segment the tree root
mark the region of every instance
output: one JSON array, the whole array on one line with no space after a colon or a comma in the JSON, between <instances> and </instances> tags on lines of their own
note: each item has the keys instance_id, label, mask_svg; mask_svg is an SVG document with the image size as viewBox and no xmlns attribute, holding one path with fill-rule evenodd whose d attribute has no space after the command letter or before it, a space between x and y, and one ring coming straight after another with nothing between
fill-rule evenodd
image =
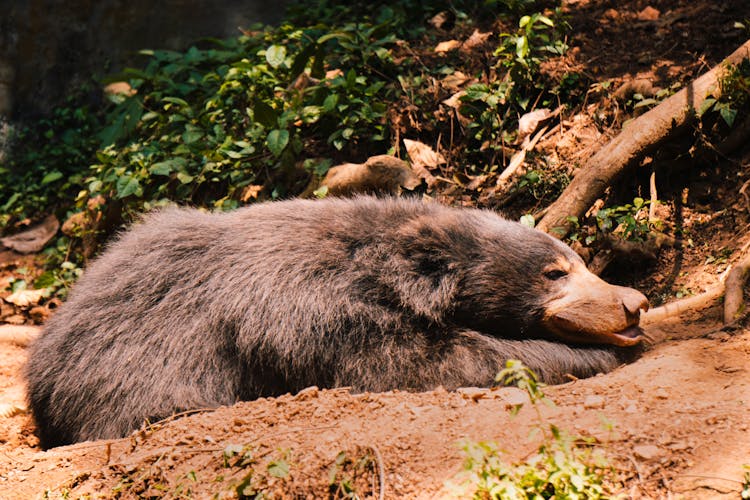
<instances>
[{"instance_id":1,"label":"tree root","mask_svg":"<svg viewBox=\"0 0 750 500\"><path fill-rule=\"evenodd\" d=\"M710 306L719 298L724 297L723 323L725 327L731 326L744 317L745 307L743 296L743 289L750 274L750 241L742 247L740 259L721 274L718 283L707 288L702 294L677 300L652 309L641 315L641 324L644 325L656 323L681 314L690 310L702 309Z\"/></svg>"},{"instance_id":2,"label":"tree root","mask_svg":"<svg viewBox=\"0 0 750 500\"><path fill-rule=\"evenodd\" d=\"M725 325L730 325L739 319L743 314L745 307L743 299L743 289L748 277L750 269L750 254L746 254L742 259L733 266L726 279L725 286L723 321Z\"/></svg>"},{"instance_id":3,"label":"tree root","mask_svg":"<svg viewBox=\"0 0 750 500\"><path fill-rule=\"evenodd\" d=\"M607 187L613 184L624 172L641 164L645 157L665 142L679 135L696 119L697 111L705 100L711 90L716 87L726 65L736 64L750 57L750 39L721 63L651 110L635 119L616 137L603 147L584 164L560 197L552 204L544 217L539 221L538 228L560 238L565 236L570 228L569 216L581 216L603 193Z\"/></svg>"}]
</instances>

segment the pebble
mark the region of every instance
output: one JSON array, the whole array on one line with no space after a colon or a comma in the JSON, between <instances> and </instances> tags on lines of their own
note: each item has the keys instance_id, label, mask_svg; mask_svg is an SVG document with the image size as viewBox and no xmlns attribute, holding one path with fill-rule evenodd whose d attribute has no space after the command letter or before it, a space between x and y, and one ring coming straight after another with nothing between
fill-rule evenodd
<instances>
[{"instance_id":1,"label":"pebble","mask_svg":"<svg viewBox=\"0 0 750 500\"><path fill-rule=\"evenodd\" d=\"M638 445L633 448L634 456L643 460L652 460L657 458L662 455L662 450L658 447L654 445Z\"/></svg>"},{"instance_id":2,"label":"pebble","mask_svg":"<svg viewBox=\"0 0 750 500\"><path fill-rule=\"evenodd\" d=\"M599 395L588 395L584 400L583 404L584 408L588 409L603 408L605 405L605 398Z\"/></svg>"},{"instance_id":3,"label":"pebble","mask_svg":"<svg viewBox=\"0 0 750 500\"><path fill-rule=\"evenodd\" d=\"M637 16L638 20L643 21L655 21L659 19L660 15L660 11L650 6L646 6L643 10L639 12Z\"/></svg>"},{"instance_id":4,"label":"pebble","mask_svg":"<svg viewBox=\"0 0 750 500\"><path fill-rule=\"evenodd\" d=\"M477 401L484 398L488 394L489 390L484 388L470 387L466 387L457 389L457 391L463 398L471 400L476 402Z\"/></svg>"},{"instance_id":5,"label":"pebble","mask_svg":"<svg viewBox=\"0 0 750 500\"><path fill-rule=\"evenodd\" d=\"M668 399L670 398L670 394L668 390L662 387L658 387L653 393L656 398L661 399Z\"/></svg>"},{"instance_id":6,"label":"pebble","mask_svg":"<svg viewBox=\"0 0 750 500\"><path fill-rule=\"evenodd\" d=\"M516 406L523 405L530 403L530 399L527 393L523 390L516 388L510 387L505 389L501 395L501 399L506 403L506 410Z\"/></svg>"}]
</instances>

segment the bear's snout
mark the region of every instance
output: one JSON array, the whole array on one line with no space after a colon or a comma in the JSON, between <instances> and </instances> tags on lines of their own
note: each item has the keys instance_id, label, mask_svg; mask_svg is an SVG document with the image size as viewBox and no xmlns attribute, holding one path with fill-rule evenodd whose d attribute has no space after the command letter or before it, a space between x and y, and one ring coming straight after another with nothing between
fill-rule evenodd
<instances>
[{"instance_id":1,"label":"bear's snout","mask_svg":"<svg viewBox=\"0 0 750 500\"><path fill-rule=\"evenodd\" d=\"M617 293L621 298L622 303L626 317L630 325L636 325L639 323L640 313L641 310L648 311L649 307L648 299L640 292L634 289L625 287L617 286Z\"/></svg>"},{"instance_id":2,"label":"bear's snout","mask_svg":"<svg viewBox=\"0 0 750 500\"><path fill-rule=\"evenodd\" d=\"M573 262L570 267L569 278L562 289L562 293L545 304L545 314L542 324L549 332L565 341L596 344L606 344L624 347L636 345L641 342L643 333L639 326L641 310L648 310L649 304L646 296L634 289L607 283L589 271L582 262Z\"/></svg>"}]
</instances>

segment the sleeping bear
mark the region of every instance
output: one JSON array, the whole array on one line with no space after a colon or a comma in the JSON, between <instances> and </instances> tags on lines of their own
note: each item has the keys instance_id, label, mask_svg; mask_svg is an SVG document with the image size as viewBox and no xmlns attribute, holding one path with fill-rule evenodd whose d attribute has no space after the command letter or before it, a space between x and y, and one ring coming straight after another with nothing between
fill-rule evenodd
<instances>
[{"instance_id":1,"label":"sleeping bear","mask_svg":"<svg viewBox=\"0 0 750 500\"><path fill-rule=\"evenodd\" d=\"M238 401L298 391L311 385L327 388L347 386L356 391L427 390L437 387L490 386L507 359L519 359L548 383L563 383L567 376L586 377L612 369L632 357L640 342L639 313L649 305L645 297L633 289L607 284L587 270L582 260L567 246L544 233L504 219L490 211L452 208L416 200L363 197L351 199L297 200L259 204L224 213L208 213L194 209L170 208L146 215L93 262L31 348L26 372L30 404L43 448L81 441L125 436L147 420L155 421L185 410L230 405Z\"/></svg>"}]
</instances>

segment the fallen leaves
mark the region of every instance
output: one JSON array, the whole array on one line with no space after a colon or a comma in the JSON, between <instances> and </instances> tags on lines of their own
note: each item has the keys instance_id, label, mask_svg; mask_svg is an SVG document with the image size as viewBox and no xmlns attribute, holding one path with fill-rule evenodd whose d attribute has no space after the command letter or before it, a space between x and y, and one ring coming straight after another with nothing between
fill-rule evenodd
<instances>
[{"instance_id":1,"label":"fallen leaves","mask_svg":"<svg viewBox=\"0 0 750 500\"><path fill-rule=\"evenodd\" d=\"M447 162L441 153L436 152L427 145L419 141L404 139L403 141L410 159L413 171L421 178L427 182L428 187L432 187L436 183L437 179L429 170L434 169Z\"/></svg>"},{"instance_id":2,"label":"fallen leaves","mask_svg":"<svg viewBox=\"0 0 750 500\"><path fill-rule=\"evenodd\" d=\"M465 52L470 52L484 45L493 34L490 32L480 32L479 30L475 30L470 37L462 42L454 39L441 42L435 47L434 52L439 53L448 53L459 49Z\"/></svg>"},{"instance_id":3,"label":"fallen leaves","mask_svg":"<svg viewBox=\"0 0 750 500\"><path fill-rule=\"evenodd\" d=\"M441 42L435 47L434 51L437 53L445 53L450 52L456 50L461 47L461 42L454 40L445 41Z\"/></svg>"}]
</instances>

